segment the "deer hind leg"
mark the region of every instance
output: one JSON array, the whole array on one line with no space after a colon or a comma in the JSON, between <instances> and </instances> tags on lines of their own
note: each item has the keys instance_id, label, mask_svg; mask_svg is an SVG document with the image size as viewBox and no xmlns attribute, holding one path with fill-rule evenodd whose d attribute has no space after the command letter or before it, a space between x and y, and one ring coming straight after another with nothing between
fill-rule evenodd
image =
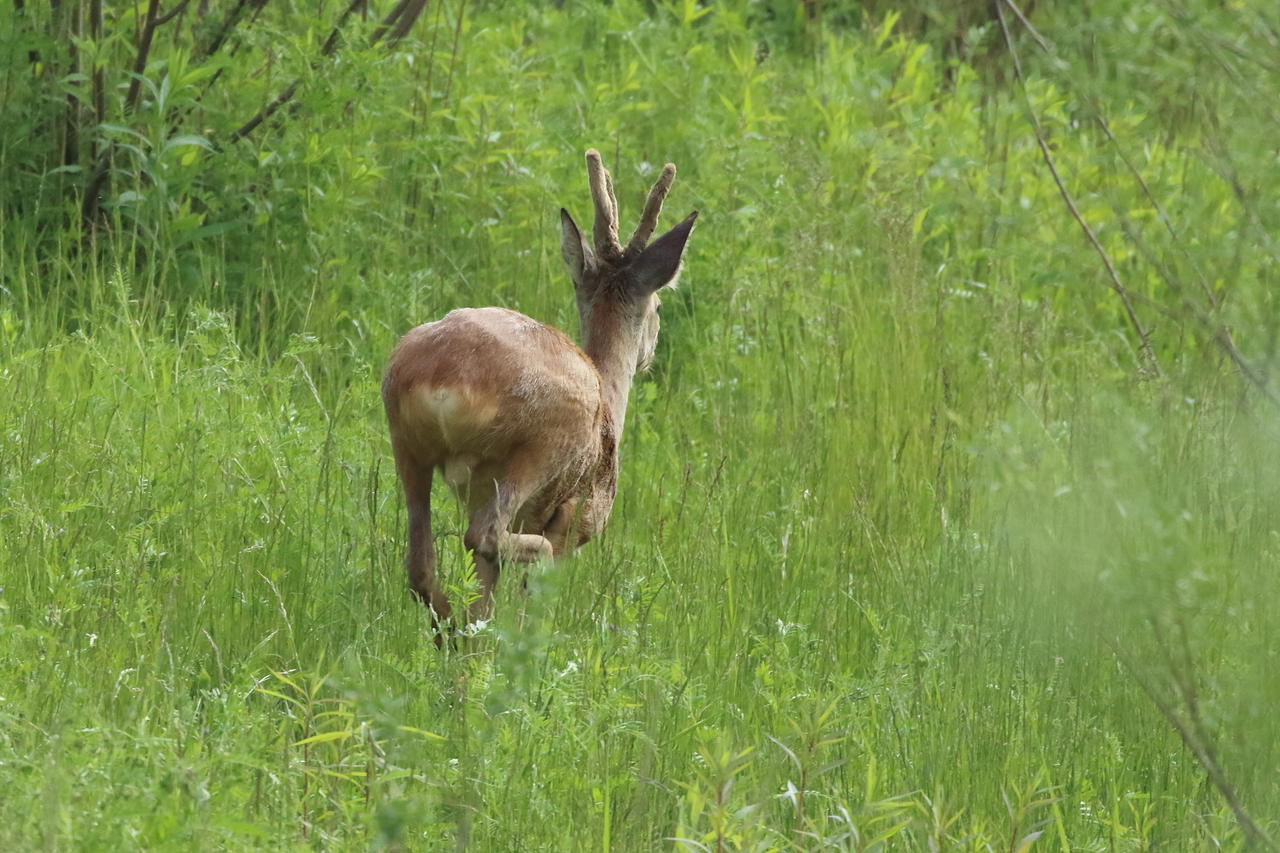
<instances>
[{"instance_id":1,"label":"deer hind leg","mask_svg":"<svg viewBox=\"0 0 1280 853\"><path fill-rule=\"evenodd\" d=\"M393 447L399 473L405 493L408 518L408 549L406 559L406 569L411 590L431 610L433 626L437 626L439 621L447 621L451 614L451 607L438 580L430 513L433 466L419 464L399 447Z\"/></svg>"},{"instance_id":2,"label":"deer hind leg","mask_svg":"<svg viewBox=\"0 0 1280 853\"><path fill-rule=\"evenodd\" d=\"M502 562L526 563L548 558L552 555L552 545L545 537L536 534L510 533L507 529L520 507L542 484L541 479L525 475L520 466L514 461L509 464L506 478L495 483L493 498L479 506L471 515L470 524L464 536L464 545L473 552L480 589L480 597L472 604L470 615L472 621L486 618L491 610L493 592Z\"/></svg>"}]
</instances>

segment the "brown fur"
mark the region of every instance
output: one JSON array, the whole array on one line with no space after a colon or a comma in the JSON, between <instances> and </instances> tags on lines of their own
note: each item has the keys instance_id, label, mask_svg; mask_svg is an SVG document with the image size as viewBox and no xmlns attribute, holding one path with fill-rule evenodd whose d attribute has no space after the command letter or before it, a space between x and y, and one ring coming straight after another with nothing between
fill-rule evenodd
<instances>
[{"instance_id":1,"label":"brown fur","mask_svg":"<svg viewBox=\"0 0 1280 853\"><path fill-rule=\"evenodd\" d=\"M633 373L651 357L657 333L657 289L674 281L695 214L645 249L675 170L669 164L652 191L642 221L624 253L617 239L617 214L611 179L594 151L588 152L588 170L596 208L597 258L567 213L562 211L563 251L576 287L586 346L585 353L560 331L503 308L463 308L408 332L391 354L382 389L397 470L405 490L409 519L409 544L406 562L410 585L439 619L448 619L452 611L437 579L430 523L430 488L437 469L467 507L470 523L463 540L475 558L482 596L472 608L471 618L486 616L501 562L530 562L562 554L599 533L611 512L618 474L617 450Z\"/></svg>"}]
</instances>

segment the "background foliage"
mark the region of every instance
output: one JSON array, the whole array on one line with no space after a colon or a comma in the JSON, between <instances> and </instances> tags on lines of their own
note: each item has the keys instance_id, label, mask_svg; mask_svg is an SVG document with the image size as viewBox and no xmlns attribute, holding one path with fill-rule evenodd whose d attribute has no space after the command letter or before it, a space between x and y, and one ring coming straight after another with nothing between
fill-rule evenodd
<instances>
[{"instance_id":1,"label":"background foliage","mask_svg":"<svg viewBox=\"0 0 1280 853\"><path fill-rule=\"evenodd\" d=\"M6 849L368 848L793 850L1269 848L1280 831L1277 621L1280 496L1274 397L1280 180L1275 141L1280 20L1266 3L1199 0L1005 5L758 0L526 4L435 2L66 3L0 6L0 789L0 839ZM619 501L608 535L565 563L534 571L525 598L505 579L496 620L458 650L438 652L400 574L403 514L377 398L381 364L399 334L460 304L503 304L572 331L577 323L559 258L556 207L587 210L582 150L602 149L632 216L661 162L681 167L669 207L702 211L680 289L666 298L658 364L633 392ZM468 583L453 503L436 501L442 560L456 594ZM1087 242L1062 193L1097 239Z\"/></svg>"}]
</instances>

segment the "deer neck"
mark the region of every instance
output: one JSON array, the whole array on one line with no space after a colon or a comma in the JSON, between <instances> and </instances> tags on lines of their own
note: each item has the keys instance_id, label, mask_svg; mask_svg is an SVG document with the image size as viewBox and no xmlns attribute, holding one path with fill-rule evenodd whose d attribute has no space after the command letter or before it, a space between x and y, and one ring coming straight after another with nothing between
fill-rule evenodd
<instances>
[{"instance_id":1,"label":"deer neck","mask_svg":"<svg viewBox=\"0 0 1280 853\"><path fill-rule=\"evenodd\" d=\"M624 307L617 305L603 305L595 307L585 325L585 351L601 376L604 401L611 416L617 438L620 440L625 418L629 394L636 367L640 342L640 331L627 321Z\"/></svg>"}]
</instances>

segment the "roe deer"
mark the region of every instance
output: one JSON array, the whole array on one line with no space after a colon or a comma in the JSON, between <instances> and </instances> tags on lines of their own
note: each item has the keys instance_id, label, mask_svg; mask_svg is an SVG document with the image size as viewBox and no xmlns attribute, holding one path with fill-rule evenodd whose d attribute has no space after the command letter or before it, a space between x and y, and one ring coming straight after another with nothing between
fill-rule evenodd
<instances>
[{"instance_id":1,"label":"roe deer","mask_svg":"<svg viewBox=\"0 0 1280 853\"><path fill-rule=\"evenodd\" d=\"M633 375L652 360L659 326L657 290L674 282L697 212L648 245L676 170L667 163L651 191L636 230L625 247L619 243L617 204L610 176L597 152L589 149L585 157L594 209L594 251L565 209L561 209L562 255L574 284L585 346L582 350L560 331L505 308L461 308L406 333L391 355L382 388L397 470L405 492L408 515L407 571L411 588L432 611L433 621L450 619L451 608L437 577L430 514L431 481L437 468L468 510L469 520L463 543L473 553L481 594L470 610L473 621L488 615L501 561L534 562L572 550L600 532L610 514L616 491L619 443Z\"/></svg>"}]
</instances>

